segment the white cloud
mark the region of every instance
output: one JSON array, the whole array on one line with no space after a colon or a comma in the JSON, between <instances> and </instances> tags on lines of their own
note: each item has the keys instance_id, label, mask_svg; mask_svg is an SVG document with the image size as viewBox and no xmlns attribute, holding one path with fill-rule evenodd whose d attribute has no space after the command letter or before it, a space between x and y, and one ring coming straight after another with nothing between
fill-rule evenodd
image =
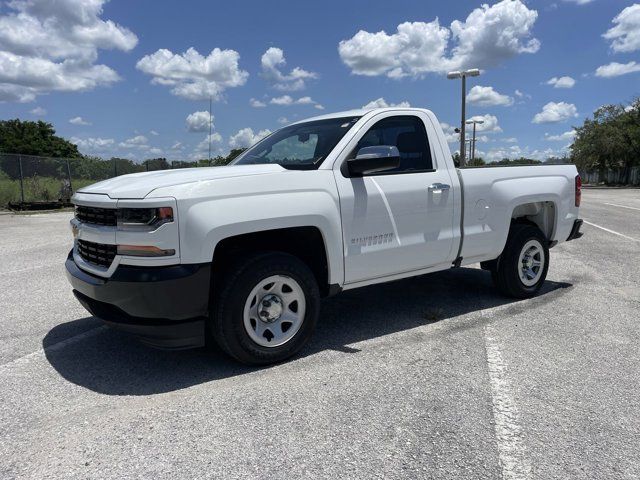
<instances>
[{"instance_id":1,"label":"white cloud","mask_svg":"<svg viewBox=\"0 0 640 480\"><path fill-rule=\"evenodd\" d=\"M283 106L302 105L313 105L319 109L324 109L324 107L316 102L311 97L307 96L302 97L297 99L292 98L290 95L282 95L284 96L276 97L272 98L269 103L275 105Z\"/></svg>"},{"instance_id":2,"label":"white cloud","mask_svg":"<svg viewBox=\"0 0 640 480\"><path fill-rule=\"evenodd\" d=\"M159 136L159 133L158 132L154 130L150 130L150 132L149 133L154 136Z\"/></svg>"},{"instance_id":3,"label":"white cloud","mask_svg":"<svg viewBox=\"0 0 640 480\"><path fill-rule=\"evenodd\" d=\"M210 128L210 120L213 127L213 115L210 119L210 115L208 111L197 111L192 113L186 117L186 124L188 132L208 132Z\"/></svg>"},{"instance_id":4,"label":"white cloud","mask_svg":"<svg viewBox=\"0 0 640 480\"><path fill-rule=\"evenodd\" d=\"M408 108L412 105L407 101L403 101L398 103L389 103L382 97L379 98L371 101L366 104L367 105L362 106L362 109L367 109L384 108L391 107Z\"/></svg>"},{"instance_id":5,"label":"white cloud","mask_svg":"<svg viewBox=\"0 0 640 480\"><path fill-rule=\"evenodd\" d=\"M284 125L290 123L289 119L288 119L285 117L279 117L277 120L278 123Z\"/></svg>"},{"instance_id":6,"label":"white cloud","mask_svg":"<svg viewBox=\"0 0 640 480\"><path fill-rule=\"evenodd\" d=\"M114 139L108 138L93 137L85 138L72 137L70 141L78 146L79 150L82 152L101 153L113 146L115 142Z\"/></svg>"},{"instance_id":7,"label":"white cloud","mask_svg":"<svg viewBox=\"0 0 640 480\"><path fill-rule=\"evenodd\" d=\"M628 74L640 71L640 63L633 61L630 62L625 64L614 62L598 67L595 73L596 76L606 78L610 78Z\"/></svg>"},{"instance_id":8,"label":"white cloud","mask_svg":"<svg viewBox=\"0 0 640 480\"><path fill-rule=\"evenodd\" d=\"M319 76L316 73L305 70L299 67L294 67L287 75L280 70L286 65L283 49L271 47L263 54L261 58L262 76L271 83L274 88L285 91L296 91L304 89L306 80L315 79Z\"/></svg>"},{"instance_id":9,"label":"white cloud","mask_svg":"<svg viewBox=\"0 0 640 480\"><path fill-rule=\"evenodd\" d=\"M460 134L455 132L455 127L445 122L441 122L441 127L443 130L445 134L446 139L448 143L453 143L461 141L460 140L459 135Z\"/></svg>"},{"instance_id":10,"label":"white cloud","mask_svg":"<svg viewBox=\"0 0 640 480\"><path fill-rule=\"evenodd\" d=\"M250 106L251 106L255 108L262 108L266 107L266 103L257 99L253 98L251 98L250 101Z\"/></svg>"},{"instance_id":11,"label":"white cloud","mask_svg":"<svg viewBox=\"0 0 640 480\"><path fill-rule=\"evenodd\" d=\"M576 132L575 130L570 130L561 134L555 135L553 135L545 134L545 140L550 141L571 141L575 138Z\"/></svg>"},{"instance_id":12,"label":"white cloud","mask_svg":"<svg viewBox=\"0 0 640 480\"><path fill-rule=\"evenodd\" d=\"M43 116L47 114L47 110L39 106L29 111L31 114L37 116Z\"/></svg>"},{"instance_id":13,"label":"white cloud","mask_svg":"<svg viewBox=\"0 0 640 480\"><path fill-rule=\"evenodd\" d=\"M431 22L406 22L398 25L397 32L390 35L383 31L373 33L361 30L351 38L340 42L338 48L341 59L354 74L371 76L385 75L393 79L408 76L418 77L428 72L443 73L449 70L472 67L485 68L497 65L519 53L536 53L540 47L540 42L531 36L531 31L538 15L536 11L528 9L521 0L504 0L492 6L484 5L472 11L464 22L454 21L449 28L441 27L437 18ZM456 44L447 55L450 38Z\"/></svg>"},{"instance_id":14,"label":"white cloud","mask_svg":"<svg viewBox=\"0 0 640 480\"><path fill-rule=\"evenodd\" d=\"M551 157L556 157L564 155L566 152L566 147L556 150L550 148L543 150L531 150L527 147L523 148L517 145L513 145L505 149L504 147L491 149L487 153L483 153L483 156L487 161L492 162L501 160L505 158L513 159L522 157L540 160L545 160Z\"/></svg>"},{"instance_id":15,"label":"white cloud","mask_svg":"<svg viewBox=\"0 0 640 480\"><path fill-rule=\"evenodd\" d=\"M294 104L294 99L290 96L288 95L284 95L280 97L275 97L270 100L270 104L285 106L289 106Z\"/></svg>"},{"instance_id":16,"label":"white cloud","mask_svg":"<svg viewBox=\"0 0 640 480\"><path fill-rule=\"evenodd\" d=\"M488 143L490 140L488 136L484 135L479 135L481 136L476 136L476 141L479 142L484 143Z\"/></svg>"},{"instance_id":17,"label":"white cloud","mask_svg":"<svg viewBox=\"0 0 640 480\"><path fill-rule=\"evenodd\" d=\"M483 124L477 124L476 129L477 132L488 132L486 133L502 132L502 128L499 126L497 117L493 115L485 114L487 115L479 115L471 117L469 120L483 121Z\"/></svg>"},{"instance_id":18,"label":"white cloud","mask_svg":"<svg viewBox=\"0 0 640 480\"><path fill-rule=\"evenodd\" d=\"M568 76L563 76L561 77L554 77L546 82L547 85L551 85L555 88L570 89L575 85L576 81L572 77Z\"/></svg>"},{"instance_id":19,"label":"white cloud","mask_svg":"<svg viewBox=\"0 0 640 480\"><path fill-rule=\"evenodd\" d=\"M314 108L319 110L323 110L326 108L322 105L320 104L316 104L315 103Z\"/></svg>"},{"instance_id":20,"label":"white cloud","mask_svg":"<svg viewBox=\"0 0 640 480\"><path fill-rule=\"evenodd\" d=\"M470 104L484 107L495 106L509 106L514 103L514 99L507 95L501 94L494 90L493 87L475 86L469 91L467 98Z\"/></svg>"},{"instance_id":21,"label":"white cloud","mask_svg":"<svg viewBox=\"0 0 640 480\"><path fill-rule=\"evenodd\" d=\"M574 3L578 5L585 5L590 3L594 1L595 0L564 0L562 1Z\"/></svg>"},{"instance_id":22,"label":"white cloud","mask_svg":"<svg viewBox=\"0 0 640 480\"><path fill-rule=\"evenodd\" d=\"M6 3L9 11L0 17L0 101L13 101L24 102L33 101L36 96L52 92L73 92L90 90L96 87L112 84L120 79L117 73L106 65L96 64L99 49L116 49L129 52L137 43L138 39L131 31L111 21L100 18L105 0L68 0L53 2L49 0L14 0Z\"/></svg>"},{"instance_id":23,"label":"white cloud","mask_svg":"<svg viewBox=\"0 0 640 480\"><path fill-rule=\"evenodd\" d=\"M127 139L124 141L119 143L119 147L123 148L132 149L134 148L139 149L149 149L148 141L147 137L141 135L137 135L137 136Z\"/></svg>"},{"instance_id":24,"label":"white cloud","mask_svg":"<svg viewBox=\"0 0 640 480\"><path fill-rule=\"evenodd\" d=\"M509 137L501 139L502 142L507 143L517 143L517 138L513 137Z\"/></svg>"},{"instance_id":25,"label":"white cloud","mask_svg":"<svg viewBox=\"0 0 640 480\"><path fill-rule=\"evenodd\" d=\"M536 114L533 119L532 123L540 124L545 123L556 123L563 122L578 116L578 113L575 105L564 102L549 102L543 107L542 111Z\"/></svg>"},{"instance_id":26,"label":"white cloud","mask_svg":"<svg viewBox=\"0 0 640 480\"><path fill-rule=\"evenodd\" d=\"M502 160L504 158L509 158L520 157L521 151L519 146L514 145L514 146L507 148L496 148L492 149L487 152L482 152L482 156L486 161L491 162Z\"/></svg>"},{"instance_id":27,"label":"white cloud","mask_svg":"<svg viewBox=\"0 0 640 480\"><path fill-rule=\"evenodd\" d=\"M171 91L174 95L193 100L203 100L211 97L215 100L219 100L226 89L244 85L249 75L246 71L241 70L238 63L240 57L237 51L214 48L206 58L193 48L189 48L184 54L175 54L167 49L159 49L155 53L143 57L137 62L136 67L143 72L152 76L152 83L172 87Z\"/></svg>"},{"instance_id":28,"label":"white cloud","mask_svg":"<svg viewBox=\"0 0 640 480\"><path fill-rule=\"evenodd\" d=\"M170 148L170 149L175 151L178 150L183 150L184 148L184 146L182 142L176 141Z\"/></svg>"},{"instance_id":29,"label":"white cloud","mask_svg":"<svg viewBox=\"0 0 640 480\"><path fill-rule=\"evenodd\" d=\"M157 156L159 156L163 154L163 150L159 148L155 147L151 148L149 148L148 153L149 154Z\"/></svg>"},{"instance_id":30,"label":"white cloud","mask_svg":"<svg viewBox=\"0 0 640 480\"><path fill-rule=\"evenodd\" d=\"M195 152L198 153L208 152L209 146L209 139L211 140L212 150L215 145L220 145L223 141L222 137L219 133L215 132L211 134L211 136L207 135L196 147Z\"/></svg>"},{"instance_id":31,"label":"white cloud","mask_svg":"<svg viewBox=\"0 0 640 480\"><path fill-rule=\"evenodd\" d=\"M82 126L88 126L92 123L84 119L80 116L77 116L70 119L69 118L69 123L73 125Z\"/></svg>"},{"instance_id":32,"label":"white cloud","mask_svg":"<svg viewBox=\"0 0 640 480\"><path fill-rule=\"evenodd\" d=\"M269 129L262 130L256 133L250 128L243 128L229 138L229 146L232 148L243 148L251 146L271 133Z\"/></svg>"},{"instance_id":33,"label":"white cloud","mask_svg":"<svg viewBox=\"0 0 640 480\"><path fill-rule=\"evenodd\" d=\"M518 102L519 103L524 103L524 100L529 100L533 97L531 95L516 89L514 93L516 97L522 101Z\"/></svg>"},{"instance_id":34,"label":"white cloud","mask_svg":"<svg viewBox=\"0 0 640 480\"><path fill-rule=\"evenodd\" d=\"M612 21L616 25L603 34L604 39L611 40L611 49L615 52L619 53L626 52L632 52L640 50L640 3L637 3L622 10Z\"/></svg>"}]
</instances>

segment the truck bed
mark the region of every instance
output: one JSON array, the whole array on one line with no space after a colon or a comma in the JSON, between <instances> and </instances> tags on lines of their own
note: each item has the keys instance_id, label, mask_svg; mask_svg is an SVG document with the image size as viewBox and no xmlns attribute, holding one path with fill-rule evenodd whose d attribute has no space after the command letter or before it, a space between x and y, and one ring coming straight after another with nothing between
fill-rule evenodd
<instances>
[{"instance_id":1,"label":"truck bed","mask_svg":"<svg viewBox=\"0 0 640 480\"><path fill-rule=\"evenodd\" d=\"M463 258L462 264L468 264L497 257L503 250L512 218L525 214L528 219L539 225L551 241L560 243L566 240L570 233L574 222L578 217L578 210L574 203L575 178L577 173L575 165L529 165L519 166L464 168L456 169L463 186L463 240L460 254Z\"/></svg>"}]
</instances>

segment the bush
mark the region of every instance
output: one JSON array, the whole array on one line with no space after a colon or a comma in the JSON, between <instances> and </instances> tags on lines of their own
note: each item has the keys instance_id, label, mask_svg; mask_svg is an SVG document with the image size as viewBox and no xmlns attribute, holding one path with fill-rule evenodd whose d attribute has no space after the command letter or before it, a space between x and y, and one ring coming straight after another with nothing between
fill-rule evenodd
<instances>
[{"instance_id":1,"label":"bush","mask_svg":"<svg viewBox=\"0 0 640 480\"><path fill-rule=\"evenodd\" d=\"M0 208L6 208L9 202L16 202L20 201L20 190L18 181L8 179L5 175L0 175Z\"/></svg>"}]
</instances>

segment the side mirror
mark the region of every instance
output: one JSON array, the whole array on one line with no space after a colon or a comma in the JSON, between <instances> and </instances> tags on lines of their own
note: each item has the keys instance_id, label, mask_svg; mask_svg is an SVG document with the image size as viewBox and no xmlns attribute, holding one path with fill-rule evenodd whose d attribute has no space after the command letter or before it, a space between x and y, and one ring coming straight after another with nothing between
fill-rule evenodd
<instances>
[{"instance_id":1,"label":"side mirror","mask_svg":"<svg viewBox=\"0 0 640 480\"><path fill-rule=\"evenodd\" d=\"M370 146L361 148L357 153L356 157L347 161L348 172L351 177L361 177L365 175L391 170L399 167L400 163L400 154L397 146Z\"/></svg>"}]
</instances>

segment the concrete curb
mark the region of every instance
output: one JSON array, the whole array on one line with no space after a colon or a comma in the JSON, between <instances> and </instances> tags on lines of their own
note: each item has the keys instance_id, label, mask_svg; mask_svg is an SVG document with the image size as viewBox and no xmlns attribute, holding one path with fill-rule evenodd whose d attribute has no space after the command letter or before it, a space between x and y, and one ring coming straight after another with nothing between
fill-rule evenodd
<instances>
[{"instance_id":1,"label":"concrete curb","mask_svg":"<svg viewBox=\"0 0 640 480\"><path fill-rule=\"evenodd\" d=\"M623 189L640 189L640 186L616 186L592 185L584 184L583 183L582 188L589 189L604 189L609 190L618 189L622 190Z\"/></svg>"}]
</instances>

